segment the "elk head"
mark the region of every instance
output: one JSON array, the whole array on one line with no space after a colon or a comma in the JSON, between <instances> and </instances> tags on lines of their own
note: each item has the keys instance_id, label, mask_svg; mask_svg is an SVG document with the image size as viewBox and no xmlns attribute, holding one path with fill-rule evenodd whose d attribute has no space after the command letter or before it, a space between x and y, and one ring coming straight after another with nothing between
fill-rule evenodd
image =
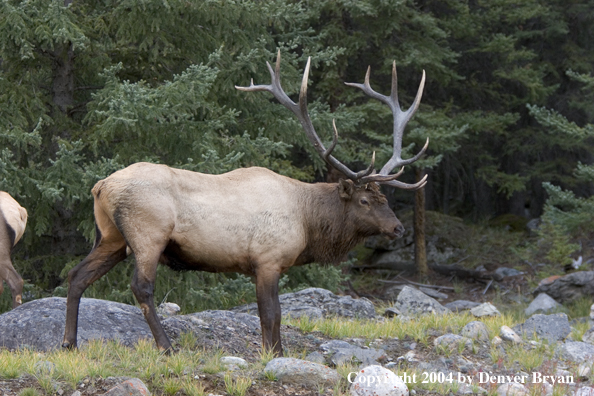
<instances>
[{"instance_id":1,"label":"elk head","mask_svg":"<svg viewBox=\"0 0 594 396\"><path fill-rule=\"evenodd\" d=\"M281 58L279 49L275 69L267 61L267 66L271 76L271 85L254 85L252 80L249 87L235 86L240 91L269 91L283 105L296 115L310 141L319 155L330 165L342 173L346 179L339 182L339 194L345 204L357 206L353 211L356 215L357 224L372 235L381 234L394 238L402 236L404 229L388 205L385 197L379 190L378 185L386 185L408 190L416 190L424 187L427 181L427 175L413 185L396 180L403 172L404 166L413 163L427 150L429 138L422 149L413 158L401 159L402 139L405 127L419 107L425 82L425 74L424 70L415 99L408 110L402 111L398 102L396 66L393 62L391 94L387 96L378 93L370 87L370 67L368 68L363 84L355 83L344 84L361 89L365 94L388 105L393 115L393 138L394 144L392 156L378 173L375 169L375 152L373 153L370 165L365 169L355 173L331 154L338 141L338 132L333 119L333 142L326 148L315 131L307 110L307 86L311 57L308 58L301 84L298 103L293 102L283 90L280 81L280 66ZM396 174L390 173L397 168L401 168Z\"/></svg>"},{"instance_id":2,"label":"elk head","mask_svg":"<svg viewBox=\"0 0 594 396\"><path fill-rule=\"evenodd\" d=\"M401 237L404 232L404 228L393 212L389 207L386 197L381 193L378 184L374 183L370 183L363 185L356 185L353 181L342 179L338 182L339 195L345 206L344 213L351 217L345 221L355 225L358 235L365 237L381 234L393 239Z\"/></svg>"}]
</instances>

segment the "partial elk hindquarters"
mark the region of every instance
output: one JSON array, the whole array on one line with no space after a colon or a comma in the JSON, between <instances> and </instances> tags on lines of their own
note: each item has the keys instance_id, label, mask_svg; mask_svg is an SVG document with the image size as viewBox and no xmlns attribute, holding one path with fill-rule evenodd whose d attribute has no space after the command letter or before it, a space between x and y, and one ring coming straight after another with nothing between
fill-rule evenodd
<instances>
[{"instance_id":1,"label":"partial elk hindquarters","mask_svg":"<svg viewBox=\"0 0 594 396\"><path fill-rule=\"evenodd\" d=\"M22 207L6 192L0 191L0 295L3 291L3 281L6 281L11 291L12 297L12 309L22 304L23 280L13 267L11 260L11 253L13 248L22 236L25 230L27 221L27 213L26 209Z\"/></svg>"},{"instance_id":2,"label":"partial elk hindquarters","mask_svg":"<svg viewBox=\"0 0 594 396\"><path fill-rule=\"evenodd\" d=\"M268 91L298 117L309 139L324 160L347 177L337 183L304 183L258 167L244 168L220 175L209 175L147 163L134 164L97 183L93 189L97 237L93 249L83 261L70 271L65 331L63 347L72 348L77 345L77 324L80 299L85 289L125 258L128 246L134 254L136 262L131 286L160 350L171 350L171 344L156 315L153 298L156 269L159 262L178 270L197 270L215 272L237 272L255 276L258 307L262 328L263 348L272 349L276 355L282 355L280 331L281 313L278 295L279 277L292 266L314 262L335 263L365 237L382 234L392 238L400 237L404 230L379 189L378 183L413 190L424 187L426 178L413 185L394 180L401 174L390 174L393 169L413 162L425 151L427 144L413 159L401 160L402 134L405 126L420 102L424 76L414 103L408 111L402 113L397 101L395 68L391 95L387 97L376 93L369 87L369 71L363 84L348 84L362 89L367 94L388 104L394 113L394 154L379 173L375 173L373 162L365 171L353 172L330 154L337 141L336 127L332 146L325 148L313 127L307 111L306 94L309 59L305 71L298 104L294 103L283 91L280 84L280 51L274 71L268 63L272 84L236 88L246 91Z\"/></svg>"}]
</instances>

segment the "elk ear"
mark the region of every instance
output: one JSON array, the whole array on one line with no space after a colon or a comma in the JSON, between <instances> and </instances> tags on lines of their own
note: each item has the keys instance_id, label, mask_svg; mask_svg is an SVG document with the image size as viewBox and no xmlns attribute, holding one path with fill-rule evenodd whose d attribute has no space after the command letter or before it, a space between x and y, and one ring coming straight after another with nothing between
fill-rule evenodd
<instances>
[{"instance_id":1,"label":"elk ear","mask_svg":"<svg viewBox=\"0 0 594 396\"><path fill-rule=\"evenodd\" d=\"M339 194L342 199L346 200L350 200L353 194L354 190L354 185L353 181L349 180L340 179L338 185L339 183Z\"/></svg>"}]
</instances>

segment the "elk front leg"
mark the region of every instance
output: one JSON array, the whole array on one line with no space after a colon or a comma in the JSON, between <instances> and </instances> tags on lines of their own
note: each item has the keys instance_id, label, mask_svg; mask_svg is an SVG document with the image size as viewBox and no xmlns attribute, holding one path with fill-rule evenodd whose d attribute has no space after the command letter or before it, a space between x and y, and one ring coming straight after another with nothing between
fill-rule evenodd
<instances>
[{"instance_id":1,"label":"elk front leg","mask_svg":"<svg viewBox=\"0 0 594 396\"><path fill-rule=\"evenodd\" d=\"M256 277L256 289L258 309L261 323L263 341L262 346L263 350L273 350L275 356L279 357L283 356L280 331L281 317L281 311L278 293L278 284L280 276L280 272L273 270L262 270L257 272Z\"/></svg>"}]
</instances>

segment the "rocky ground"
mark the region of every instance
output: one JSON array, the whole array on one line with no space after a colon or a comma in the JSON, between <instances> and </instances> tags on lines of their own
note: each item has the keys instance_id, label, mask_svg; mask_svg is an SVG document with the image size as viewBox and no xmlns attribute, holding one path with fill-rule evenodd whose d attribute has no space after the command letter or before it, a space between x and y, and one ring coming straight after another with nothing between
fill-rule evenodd
<instances>
[{"instance_id":1,"label":"rocky ground","mask_svg":"<svg viewBox=\"0 0 594 396\"><path fill-rule=\"evenodd\" d=\"M295 359L270 361L264 369L259 365L261 340L260 325L253 304L228 311L208 311L187 315L176 315L173 306L163 306L162 322L170 338L178 343L187 334L192 334L196 343L212 351L223 350L224 355L242 359L245 363L230 362L218 373L207 373L199 368L183 374L204 384L205 395L228 395L224 377L248 377L253 381L246 395L329 395L348 391L345 369L354 371L371 366L380 366L377 370L394 369L401 374L408 373L411 393L421 395L449 393L465 394L480 393L516 395L593 395L594 329L587 331L577 340L571 331L577 325L594 319L587 317L570 319L563 313L541 315L548 310L560 310L555 300L542 295L532 303L529 317L524 323L508 323L499 329L497 336L490 335L484 323L499 312L493 304L479 304L486 296L470 284L462 293L451 294L441 303L410 285L399 285L394 305L378 311L368 299L337 296L324 289L309 289L281 297L283 314L314 319L341 317L346 321L363 317L367 323L399 321L404 326L423 321L418 315L439 317L442 313L473 308L464 326L453 325L456 315L451 316L452 325L428 325L421 329L425 334L416 334L417 328L411 327L411 333L398 337L369 338L365 334L337 339L318 331L302 331L296 326L282 325L283 347ZM24 347L47 352L58 347L62 339L65 310L65 298L48 298L33 301L0 316L0 342L6 349L17 350ZM132 346L140 339L152 337L139 308L101 300L83 299L79 323L79 341L81 345L95 338L117 339L124 345ZM594 271L583 271L543 283L542 287L562 301L594 290ZM123 383L128 378L113 376L102 378L89 376L80 381L75 389L58 379L52 389L57 395L101 395ZM28 387L47 394L35 373L11 379L0 378L1 395L16 395ZM527 355L536 351L548 356L537 366L529 370L521 358L514 361L513 354L519 352ZM130 385L121 392L142 394L142 388ZM154 393L167 393L163 388L155 388L150 379L145 381ZM552 387L542 381L544 375L550 376L548 382L565 381ZM512 288L517 279L512 274L508 286L501 280L503 287ZM437 289L422 289L438 298ZM438 387L436 383L455 384L449 387ZM39 356L40 364L44 364L43 355ZM374 383L372 391L379 392ZM464 385L471 380L474 386Z\"/></svg>"}]
</instances>

